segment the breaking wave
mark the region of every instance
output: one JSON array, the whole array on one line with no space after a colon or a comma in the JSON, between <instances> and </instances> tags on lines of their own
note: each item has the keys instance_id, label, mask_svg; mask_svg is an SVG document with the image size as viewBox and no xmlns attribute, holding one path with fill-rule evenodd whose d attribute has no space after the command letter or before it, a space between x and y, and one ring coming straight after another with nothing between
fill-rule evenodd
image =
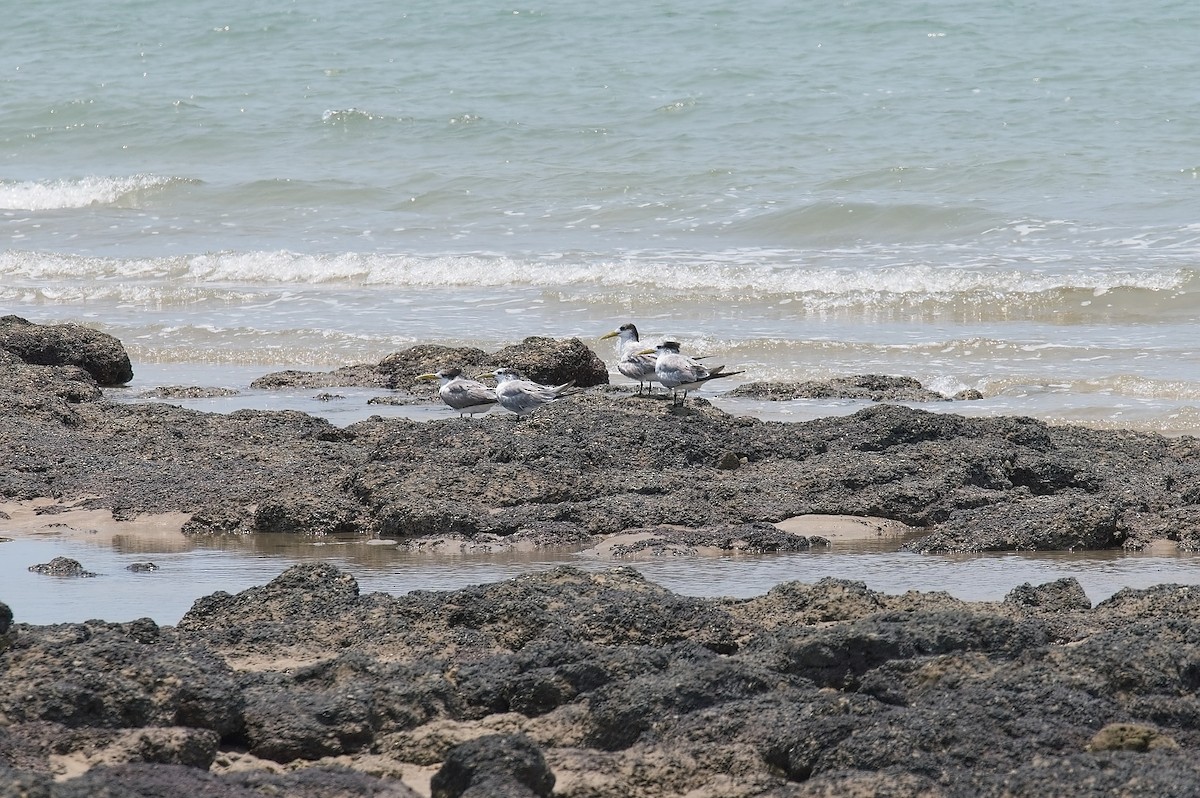
<instances>
[{"instance_id":1,"label":"breaking wave","mask_svg":"<svg viewBox=\"0 0 1200 798\"><path fill-rule=\"evenodd\" d=\"M144 192L157 190L175 183L185 182L178 178L141 174L123 177L89 177L48 181L0 181L0 209L34 211L54 210L118 204Z\"/></svg>"}]
</instances>

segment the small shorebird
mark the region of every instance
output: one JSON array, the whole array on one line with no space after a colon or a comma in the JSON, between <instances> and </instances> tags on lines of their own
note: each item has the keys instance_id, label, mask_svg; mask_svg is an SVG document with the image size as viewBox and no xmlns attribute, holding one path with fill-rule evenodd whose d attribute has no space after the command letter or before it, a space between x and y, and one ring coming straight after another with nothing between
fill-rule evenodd
<instances>
[{"instance_id":1,"label":"small shorebird","mask_svg":"<svg viewBox=\"0 0 1200 798\"><path fill-rule=\"evenodd\" d=\"M459 411L459 417L487 412L499 402L495 390L478 381L463 377L460 368L446 368L433 373L418 375L417 380L439 380L440 384L438 394L447 406Z\"/></svg>"},{"instance_id":2,"label":"small shorebird","mask_svg":"<svg viewBox=\"0 0 1200 798\"><path fill-rule=\"evenodd\" d=\"M743 373L742 371L728 372L723 371L724 365L710 370L695 360L680 354L680 344L668 340L655 348L641 350L642 354L656 353L655 369L657 380L666 387L672 390L672 398L674 403L678 390L683 389L683 397L679 403L686 400L688 391L699 387L711 380L728 377Z\"/></svg>"},{"instance_id":3,"label":"small shorebird","mask_svg":"<svg viewBox=\"0 0 1200 798\"><path fill-rule=\"evenodd\" d=\"M621 325L618 329L601 336L601 340L617 337L616 348L618 358L617 369L622 375L639 383L639 395L643 390L643 386L651 384L657 380L655 369L655 357L652 350L648 353L640 342L638 329L632 322Z\"/></svg>"},{"instance_id":4,"label":"small shorebird","mask_svg":"<svg viewBox=\"0 0 1200 798\"><path fill-rule=\"evenodd\" d=\"M558 386L547 386L522 378L516 370L511 368L500 368L489 374L480 375L481 378L494 377L497 381L495 392L496 398L500 406L517 415L518 420L540 407L564 396L568 390L574 386L574 380Z\"/></svg>"}]
</instances>

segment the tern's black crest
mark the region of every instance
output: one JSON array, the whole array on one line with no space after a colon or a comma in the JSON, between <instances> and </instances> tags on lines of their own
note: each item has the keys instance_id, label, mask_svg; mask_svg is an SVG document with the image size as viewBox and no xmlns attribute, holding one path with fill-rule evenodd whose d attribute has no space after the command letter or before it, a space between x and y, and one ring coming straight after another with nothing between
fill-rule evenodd
<instances>
[{"instance_id":1,"label":"tern's black crest","mask_svg":"<svg viewBox=\"0 0 1200 798\"><path fill-rule=\"evenodd\" d=\"M628 331L632 333L632 341L639 341L640 339L636 325L632 323L626 323L619 328L620 333Z\"/></svg>"},{"instance_id":2,"label":"tern's black crest","mask_svg":"<svg viewBox=\"0 0 1200 798\"><path fill-rule=\"evenodd\" d=\"M449 379L456 379L462 375L462 370L457 367L451 367L449 368L445 368L438 372L442 377Z\"/></svg>"}]
</instances>

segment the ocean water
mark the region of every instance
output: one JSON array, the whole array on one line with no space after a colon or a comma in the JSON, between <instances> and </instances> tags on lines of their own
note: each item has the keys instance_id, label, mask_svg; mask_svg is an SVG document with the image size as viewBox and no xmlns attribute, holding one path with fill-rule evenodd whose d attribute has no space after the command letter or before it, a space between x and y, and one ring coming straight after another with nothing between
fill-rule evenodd
<instances>
[{"instance_id":1,"label":"ocean water","mask_svg":"<svg viewBox=\"0 0 1200 798\"><path fill-rule=\"evenodd\" d=\"M947 3L910 0L808 4L715 0L399 3L388 0L226 0L184 5L137 0L72 0L52 13L36 2L7 7L0 67L0 310L45 323L79 321L121 337L135 362L135 389L164 383L247 385L254 374L289 367L331 367L369 361L421 341L497 348L530 335L579 336L612 359L600 335L631 319L651 338L671 337L754 380L789 380L867 373L905 374L946 393L976 387L986 399L937 408L1180 433L1200 432L1200 356L1194 321L1200 306L1200 106L1193 65L1200 6L1171 0ZM838 402L732 403L739 411L799 419L855 409Z\"/></svg>"}]
</instances>

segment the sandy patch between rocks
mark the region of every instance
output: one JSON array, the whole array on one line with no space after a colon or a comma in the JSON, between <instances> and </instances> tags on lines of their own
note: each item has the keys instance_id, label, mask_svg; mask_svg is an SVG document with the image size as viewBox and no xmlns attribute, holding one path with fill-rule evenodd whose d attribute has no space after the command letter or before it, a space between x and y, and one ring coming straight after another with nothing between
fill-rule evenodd
<instances>
[{"instance_id":1,"label":"sandy patch between rocks","mask_svg":"<svg viewBox=\"0 0 1200 798\"><path fill-rule=\"evenodd\" d=\"M786 519L774 525L784 531L806 536L819 536L834 542L891 540L900 540L921 530L898 521L884 518L840 515L806 514Z\"/></svg>"},{"instance_id":2,"label":"sandy patch between rocks","mask_svg":"<svg viewBox=\"0 0 1200 798\"><path fill-rule=\"evenodd\" d=\"M64 505L49 499L37 499L26 501L0 503L0 536L15 538L40 538L55 536L106 544L110 544L121 539L131 539L156 543L156 550L166 551L183 550L189 548L188 538L182 534L182 526L191 516L187 513L178 512L154 514L142 514L131 520L116 520L109 509L72 509L71 505Z\"/></svg>"}]
</instances>

